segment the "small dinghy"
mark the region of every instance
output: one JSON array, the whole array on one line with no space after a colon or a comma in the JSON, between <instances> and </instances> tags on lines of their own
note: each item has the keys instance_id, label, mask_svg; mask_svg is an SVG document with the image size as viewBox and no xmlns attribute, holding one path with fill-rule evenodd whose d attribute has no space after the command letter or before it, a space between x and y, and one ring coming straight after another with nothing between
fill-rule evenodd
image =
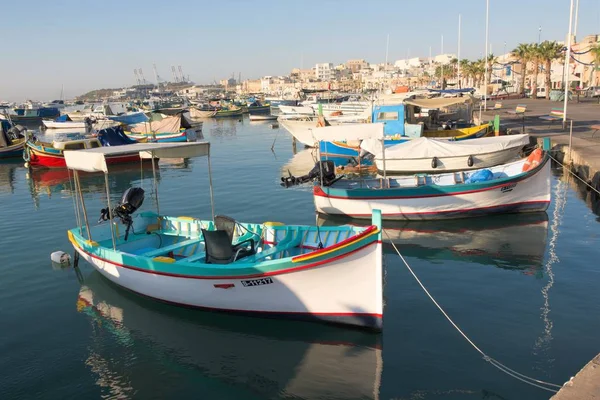
<instances>
[{"instance_id":1,"label":"small dinghy","mask_svg":"<svg viewBox=\"0 0 600 400\"><path fill-rule=\"evenodd\" d=\"M156 211L135 212L143 205L144 191L140 188L130 188L124 194L120 203L112 205L109 200L100 216L107 224L90 225L81 193L77 196L80 203L76 210L79 226L68 231L68 236L77 253L108 279L120 286L145 296L183 306L268 317L323 321L381 330L383 317L381 219L379 211L373 210L372 224L366 227L339 226L335 227L300 226L269 222L259 223L243 223L225 216L215 216L211 183L210 191L212 220L160 215L157 195ZM210 172L210 144L206 142L190 143L142 143L126 146L64 152L67 165L72 171L79 192L79 172L103 172L108 183L107 158L134 154L148 159L185 158L196 156L208 156ZM106 186L106 199L111 199L110 187Z\"/></svg>"},{"instance_id":2,"label":"small dinghy","mask_svg":"<svg viewBox=\"0 0 600 400\"><path fill-rule=\"evenodd\" d=\"M277 120L278 117L273 115L255 114L250 114L249 117L250 121L272 121Z\"/></svg>"}]
</instances>

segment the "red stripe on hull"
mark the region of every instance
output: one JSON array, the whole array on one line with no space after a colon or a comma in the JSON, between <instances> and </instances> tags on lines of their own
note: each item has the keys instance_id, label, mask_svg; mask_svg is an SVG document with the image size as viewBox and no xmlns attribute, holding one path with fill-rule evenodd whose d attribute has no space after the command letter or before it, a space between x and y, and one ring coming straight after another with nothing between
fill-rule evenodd
<instances>
[{"instance_id":1,"label":"red stripe on hull","mask_svg":"<svg viewBox=\"0 0 600 400\"><path fill-rule=\"evenodd\" d=\"M32 150L31 152L30 165L35 167L58 168L66 168L66 164L64 156L60 155L48 155ZM140 159L138 154L130 154L121 156L107 157L106 161L108 165L115 164L138 162Z\"/></svg>"}]
</instances>

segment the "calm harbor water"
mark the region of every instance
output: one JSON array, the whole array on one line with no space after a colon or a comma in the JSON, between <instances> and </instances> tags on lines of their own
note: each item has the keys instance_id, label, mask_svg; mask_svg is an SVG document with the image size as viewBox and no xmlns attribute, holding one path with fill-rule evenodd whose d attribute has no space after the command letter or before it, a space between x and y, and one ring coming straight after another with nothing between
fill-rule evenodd
<instances>
[{"instance_id":1,"label":"calm harbor water","mask_svg":"<svg viewBox=\"0 0 600 400\"><path fill-rule=\"evenodd\" d=\"M323 325L247 318L182 309L144 299L113 286L83 261L78 269L53 270L49 256L55 249L72 252L65 233L75 222L67 171L29 171L18 162L0 165L0 229L3 233L0 257L0 322L0 399L33 398L183 398L248 399L277 398L366 399L547 399L551 394L509 378L483 360L446 321L421 290L389 245L386 249L384 333L378 335ZM390 225L388 231L425 285L459 325L488 354L520 372L547 381L563 384L600 350L600 304L597 297L600 274L600 224L588 205L590 195L557 172L553 182L553 201L547 213L446 222ZM310 187L281 188L278 182L283 170L295 172L311 166L310 152L293 153L290 137L285 130L272 130L266 123L252 123L246 120L205 121L204 135L212 144L216 211L249 222L278 221L295 224L315 224ZM205 159L161 163L159 190L161 213L211 217ZM151 171L119 167L110 180L114 201L131 185L152 189ZM86 176L83 182L88 213L94 221L105 201L103 176ZM148 189L143 209L152 209L155 199Z\"/></svg>"}]
</instances>

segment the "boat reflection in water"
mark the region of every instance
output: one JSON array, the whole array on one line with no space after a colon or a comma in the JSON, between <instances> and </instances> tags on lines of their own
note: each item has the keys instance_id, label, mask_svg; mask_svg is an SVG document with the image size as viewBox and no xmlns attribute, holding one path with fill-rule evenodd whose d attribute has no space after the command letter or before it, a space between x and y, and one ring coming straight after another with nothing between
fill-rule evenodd
<instances>
[{"instance_id":1,"label":"boat reflection in water","mask_svg":"<svg viewBox=\"0 0 600 400\"><path fill-rule=\"evenodd\" d=\"M384 221L384 252L396 254L389 242L393 241L403 255L432 261L443 260L465 261L478 264L493 265L503 269L518 270L531 275L542 276L542 265L546 249L548 230L548 215L544 212L539 213L510 214L480 218L439 221ZM342 217L320 216L318 223L322 225L341 224L352 224L361 225L360 221Z\"/></svg>"},{"instance_id":2,"label":"boat reflection in water","mask_svg":"<svg viewBox=\"0 0 600 400\"><path fill-rule=\"evenodd\" d=\"M16 174L16 170L23 167L23 161L20 159L16 159L15 161L11 160L4 160L0 165L0 194L5 193L14 193L15 188Z\"/></svg>"},{"instance_id":3,"label":"boat reflection in water","mask_svg":"<svg viewBox=\"0 0 600 400\"><path fill-rule=\"evenodd\" d=\"M135 393L136 397L172 397L162 391L173 390L170 375L183 373L191 374L192 388L207 387L218 392L214 395L204 392L205 398L271 398L275 397L296 398L378 398L382 368L380 335L330 326L290 321L262 320L180 308L152 301L118 288L94 271L85 280L81 286L77 302L77 310L87 315L93 326L91 353L86 363L99 378L97 382L112 396ZM148 357L161 364L160 368L147 368ZM148 376L147 371L162 370L159 376ZM136 384L136 376L140 370L143 375ZM177 383L186 386L179 375Z\"/></svg>"}]
</instances>

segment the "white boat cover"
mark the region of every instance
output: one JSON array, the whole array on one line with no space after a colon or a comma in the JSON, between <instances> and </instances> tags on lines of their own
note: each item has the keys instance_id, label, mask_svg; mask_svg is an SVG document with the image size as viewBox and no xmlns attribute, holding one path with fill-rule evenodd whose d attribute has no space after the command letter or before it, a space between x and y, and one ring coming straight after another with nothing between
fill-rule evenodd
<instances>
[{"instance_id":1,"label":"white boat cover","mask_svg":"<svg viewBox=\"0 0 600 400\"><path fill-rule=\"evenodd\" d=\"M136 124L131 126L131 132L136 133L148 133L152 132L161 133L178 133L181 126L181 114L165 117L159 121L144 122Z\"/></svg>"},{"instance_id":2,"label":"white boat cover","mask_svg":"<svg viewBox=\"0 0 600 400\"><path fill-rule=\"evenodd\" d=\"M368 139L381 140L383 139L384 131L384 123L374 123L366 124L362 123L352 124L351 123L338 125L321 127L311 130L315 142L322 141L352 141Z\"/></svg>"},{"instance_id":3,"label":"white boat cover","mask_svg":"<svg viewBox=\"0 0 600 400\"><path fill-rule=\"evenodd\" d=\"M459 141L452 141L423 137L411 140L391 146L385 148L385 159L418 159L422 158L466 156L480 154L491 153L515 147L522 147L529 144L529 134L522 134L520 135L512 135L482 138ZM381 158L381 146L380 142L369 140L361 142L361 148L376 156L376 158Z\"/></svg>"},{"instance_id":4,"label":"white boat cover","mask_svg":"<svg viewBox=\"0 0 600 400\"><path fill-rule=\"evenodd\" d=\"M177 142L175 143L138 143L127 145L103 147L81 150L70 150L64 151L65 160L68 168L80 171L91 172L108 172L106 161L106 157L139 153L140 158L182 158L199 157L208 155L210 151L210 142Z\"/></svg>"}]
</instances>

